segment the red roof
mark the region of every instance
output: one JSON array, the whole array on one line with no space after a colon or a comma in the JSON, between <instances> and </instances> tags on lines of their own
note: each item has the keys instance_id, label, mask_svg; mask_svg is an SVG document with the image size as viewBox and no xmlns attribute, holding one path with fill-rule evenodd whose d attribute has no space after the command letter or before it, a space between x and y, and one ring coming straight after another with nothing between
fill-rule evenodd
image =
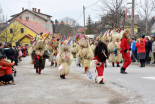
<instances>
[{"instance_id":1,"label":"red roof","mask_svg":"<svg viewBox=\"0 0 155 104\"><path fill-rule=\"evenodd\" d=\"M41 32L46 34L51 33L47 30L42 26L36 22L32 21L27 21L19 19L16 18L16 20L28 28L34 32L38 34L42 33Z\"/></svg>"},{"instance_id":2,"label":"red roof","mask_svg":"<svg viewBox=\"0 0 155 104\"><path fill-rule=\"evenodd\" d=\"M86 29L84 28L79 28L77 31L81 33L84 33Z\"/></svg>"}]
</instances>

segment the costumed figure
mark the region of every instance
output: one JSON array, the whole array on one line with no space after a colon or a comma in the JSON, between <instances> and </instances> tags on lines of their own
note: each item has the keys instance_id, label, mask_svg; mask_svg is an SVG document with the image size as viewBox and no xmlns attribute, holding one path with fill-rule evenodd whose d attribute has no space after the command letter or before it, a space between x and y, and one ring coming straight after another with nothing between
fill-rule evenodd
<instances>
[{"instance_id":1,"label":"costumed figure","mask_svg":"<svg viewBox=\"0 0 155 104\"><path fill-rule=\"evenodd\" d=\"M33 43L29 50L28 49L28 54L31 55L31 64L33 64L35 55L35 51L36 45L37 42L33 42Z\"/></svg>"},{"instance_id":2,"label":"costumed figure","mask_svg":"<svg viewBox=\"0 0 155 104\"><path fill-rule=\"evenodd\" d=\"M59 52L56 58L56 60L59 66L60 76L60 78L65 79L65 76L69 74L70 66L73 60L73 57L71 53L71 47L70 42L72 41L68 42L70 41L64 41L63 44L62 43L59 47Z\"/></svg>"},{"instance_id":3,"label":"costumed figure","mask_svg":"<svg viewBox=\"0 0 155 104\"><path fill-rule=\"evenodd\" d=\"M113 41L108 45L108 47L110 54L109 58L109 62L112 62L112 66L115 67L114 63L115 65L115 61L117 63L117 67L120 67L119 63L121 62L122 58L122 54L120 53L121 47L120 49L120 44L121 34L117 33L116 32L114 39L113 37Z\"/></svg>"},{"instance_id":4,"label":"costumed figure","mask_svg":"<svg viewBox=\"0 0 155 104\"><path fill-rule=\"evenodd\" d=\"M91 50L95 53L95 49L98 43L96 40L95 40L93 44L90 46Z\"/></svg>"},{"instance_id":5,"label":"costumed figure","mask_svg":"<svg viewBox=\"0 0 155 104\"><path fill-rule=\"evenodd\" d=\"M58 45L59 45L57 41L52 41L54 42L50 43L49 48L50 54L49 61L51 62L51 66L53 66L55 63L55 67L57 67L56 57L58 53Z\"/></svg>"},{"instance_id":6,"label":"costumed figure","mask_svg":"<svg viewBox=\"0 0 155 104\"><path fill-rule=\"evenodd\" d=\"M49 54L47 50L45 49L46 45L44 42L45 41L39 40L38 40L35 45L35 48L34 53L35 51L34 56L35 54L34 59L34 68L36 69L36 73L41 74L41 70L44 69L45 65L45 59L49 58Z\"/></svg>"},{"instance_id":7,"label":"costumed figure","mask_svg":"<svg viewBox=\"0 0 155 104\"><path fill-rule=\"evenodd\" d=\"M102 81L104 81L103 77L104 69L104 65L106 69L107 64L106 66L106 60L108 57L108 52L107 45L103 42L99 42L95 49L95 56L93 60L91 62L91 67L95 66L96 67L95 74L96 74L95 78L95 82L100 84L104 84L104 82Z\"/></svg>"},{"instance_id":8,"label":"costumed figure","mask_svg":"<svg viewBox=\"0 0 155 104\"><path fill-rule=\"evenodd\" d=\"M131 50L128 40L130 40L132 39L129 39L130 31L131 30L126 29L125 31L124 29L123 35L121 41L120 48L121 46L121 51L119 52L121 52L124 59L124 61L123 65L120 70L121 70L120 73L125 74L127 74L127 72L125 72L127 67L131 64L130 50Z\"/></svg>"},{"instance_id":9,"label":"costumed figure","mask_svg":"<svg viewBox=\"0 0 155 104\"><path fill-rule=\"evenodd\" d=\"M23 58L24 57L26 57L26 53L27 49L25 45L22 47Z\"/></svg>"},{"instance_id":10,"label":"costumed figure","mask_svg":"<svg viewBox=\"0 0 155 104\"><path fill-rule=\"evenodd\" d=\"M90 47L90 46L87 39L84 37L80 40L79 45L80 45L80 49L77 55L77 57L80 59L78 60L82 62L82 65L85 69L85 75L87 73L89 68L90 68L90 63L94 56L94 54Z\"/></svg>"}]
</instances>

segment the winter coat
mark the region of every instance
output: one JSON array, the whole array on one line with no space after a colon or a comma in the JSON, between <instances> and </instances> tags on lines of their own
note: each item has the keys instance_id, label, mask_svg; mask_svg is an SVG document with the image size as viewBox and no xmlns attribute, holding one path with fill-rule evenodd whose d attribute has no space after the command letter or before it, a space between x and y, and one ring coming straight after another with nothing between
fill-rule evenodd
<instances>
[{"instance_id":1,"label":"winter coat","mask_svg":"<svg viewBox=\"0 0 155 104\"><path fill-rule=\"evenodd\" d=\"M149 53L152 49L152 45L151 41L147 41L149 42L146 42L145 47L146 52Z\"/></svg>"},{"instance_id":2,"label":"winter coat","mask_svg":"<svg viewBox=\"0 0 155 104\"><path fill-rule=\"evenodd\" d=\"M6 62L3 58L0 62L0 66L5 67L11 67L15 64L11 63ZM0 76L4 76L6 73L6 72L7 71L1 68L0 69ZM11 70L7 70L8 72L7 73L12 73L10 71L13 71Z\"/></svg>"},{"instance_id":3,"label":"winter coat","mask_svg":"<svg viewBox=\"0 0 155 104\"><path fill-rule=\"evenodd\" d=\"M138 49L135 47L136 41L134 41L131 43L131 47L132 51L136 51Z\"/></svg>"},{"instance_id":4,"label":"winter coat","mask_svg":"<svg viewBox=\"0 0 155 104\"><path fill-rule=\"evenodd\" d=\"M138 52L139 53L145 53L146 52L145 49L145 43L143 42L139 42L141 43L136 43L135 47L136 45Z\"/></svg>"},{"instance_id":5,"label":"winter coat","mask_svg":"<svg viewBox=\"0 0 155 104\"><path fill-rule=\"evenodd\" d=\"M155 40L152 44L152 52L155 52Z\"/></svg>"},{"instance_id":6,"label":"winter coat","mask_svg":"<svg viewBox=\"0 0 155 104\"><path fill-rule=\"evenodd\" d=\"M5 56L5 52L0 48L0 56Z\"/></svg>"},{"instance_id":7,"label":"winter coat","mask_svg":"<svg viewBox=\"0 0 155 104\"><path fill-rule=\"evenodd\" d=\"M120 53L121 52L122 53L126 53L124 52L127 48L127 50L130 50L130 44L129 46L128 42L126 38L123 38L121 41L120 47L121 47Z\"/></svg>"}]
</instances>

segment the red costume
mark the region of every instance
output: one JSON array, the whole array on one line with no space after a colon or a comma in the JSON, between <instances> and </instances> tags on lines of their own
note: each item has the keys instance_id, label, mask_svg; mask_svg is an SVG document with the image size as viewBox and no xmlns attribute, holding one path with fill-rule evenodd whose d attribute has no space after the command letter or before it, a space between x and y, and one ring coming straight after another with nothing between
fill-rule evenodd
<instances>
[{"instance_id":1,"label":"red costume","mask_svg":"<svg viewBox=\"0 0 155 104\"><path fill-rule=\"evenodd\" d=\"M96 68L95 72L96 74L96 78L95 78L98 83L101 81L102 83L103 81L103 77L104 67L104 63L100 61L98 57L96 55L96 58L95 56L93 60L96 60Z\"/></svg>"},{"instance_id":2,"label":"red costume","mask_svg":"<svg viewBox=\"0 0 155 104\"><path fill-rule=\"evenodd\" d=\"M121 69L121 73L126 74L125 70L126 70L127 67L131 64L130 51L130 47L126 38L123 38L121 41L120 48L121 46L121 51L119 52L121 52L124 59L125 60L122 68Z\"/></svg>"},{"instance_id":3,"label":"red costume","mask_svg":"<svg viewBox=\"0 0 155 104\"><path fill-rule=\"evenodd\" d=\"M23 57L26 57L26 49L27 51L26 46L23 46L22 50L23 54Z\"/></svg>"}]
</instances>

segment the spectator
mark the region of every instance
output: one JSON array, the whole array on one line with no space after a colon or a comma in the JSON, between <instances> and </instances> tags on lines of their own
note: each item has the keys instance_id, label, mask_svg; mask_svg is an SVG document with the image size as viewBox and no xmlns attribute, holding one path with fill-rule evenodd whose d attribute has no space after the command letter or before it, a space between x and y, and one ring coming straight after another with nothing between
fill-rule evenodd
<instances>
[{"instance_id":1,"label":"spectator","mask_svg":"<svg viewBox=\"0 0 155 104\"><path fill-rule=\"evenodd\" d=\"M9 74L11 73L9 72L12 72L12 67L14 64L14 62L10 63L6 62L6 60L4 58L7 56L1 56L0 59L0 85L3 85L3 82L13 81L13 76ZM6 74L6 72L7 72L7 73Z\"/></svg>"},{"instance_id":2,"label":"spectator","mask_svg":"<svg viewBox=\"0 0 155 104\"><path fill-rule=\"evenodd\" d=\"M154 36L151 38L152 42L152 50L154 58L154 62L151 64L155 64L155 36Z\"/></svg>"},{"instance_id":3,"label":"spectator","mask_svg":"<svg viewBox=\"0 0 155 104\"><path fill-rule=\"evenodd\" d=\"M0 56L5 56L5 54L3 50L3 45L1 41L0 44Z\"/></svg>"},{"instance_id":4,"label":"spectator","mask_svg":"<svg viewBox=\"0 0 155 104\"><path fill-rule=\"evenodd\" d=\"M132 62L136 62L137 58L137 48L135 46L136 42L134 38L132 38L133 42L131 44L132 56L131 55Z\"/></svg>"},{"instance_id":5,"label":"spectator","mask_svg":"<svg viewBox=\"0 0 155 104\"><path fill-rule=\"evenodd\" d=\"M146 59L146 64L150 64L151 58L150 59L151 56L152 44L148 37L146 37L146 45L145 43L146 56L145 61Z\"/></svg>"},{"instance_id":6,"label":"spectator","mask_svg":"<svg viewBox=\"0 0 155 104\"><path fill-rule=\"evenodd\" d=\"M139 43L138 39L137 42L135 46L137 47L138 53L138 57L140 61L141 66L139 67L145 67L145 57L146 53L145 48L145 43L143 42L144 40L145 39L141 38Z\"/></svg>"}]
</instances>

